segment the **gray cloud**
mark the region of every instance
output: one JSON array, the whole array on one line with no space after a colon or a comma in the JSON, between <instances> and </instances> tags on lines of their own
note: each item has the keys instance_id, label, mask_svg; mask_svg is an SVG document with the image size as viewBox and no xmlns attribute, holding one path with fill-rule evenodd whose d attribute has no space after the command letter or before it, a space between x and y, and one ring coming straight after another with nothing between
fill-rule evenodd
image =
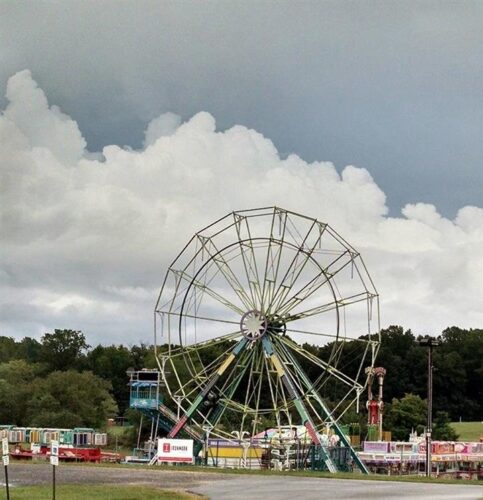
<instances>
[{"instance_id":1,"label":"gray cloud","mask_svg":"<svg viewBox=\"0 0 483 500\"><path fill-rule=\"evenodd\" d=\"M156 1L120 2L97 2L38 3L3 3L0 34L0 83L16 72L29 67L49 97L78 122L91 151L112 143L141 148L147 122L170 110L186 120L202 109L216 116L221 130L239 123L258 130L272 139L283 157L294 152L310 161L330 159L339 167L352 163L367 167L388 196L388 206L394 216L407 201L435 203L445 215L453 217L460 206L479 203L482 195L483 71L483 7L480 2L414 2L380 1L344 2L291 1L237 2L180 2Z\"/></svg>"},{"instance_id":2,"label":"gray cloud","mask_svg":"<svg viewBox=\"0 0 483 500\"><path fill-rule=\"evenodd\" d=\"M483 269L483 209L469 205L460 209L455 219L443 218L433 205L420 203L406 205L401 216L389 218L385 194L365 169L347 165L340 174L331 162L307 162L294 154L282 159L273 143L259 132L238 125L224 130L216 127L214 116L202 111L183 122L172 114L156 117L146 129L146 147L134 150L113 145L105 146L100 157L89 154L77 123L55 106L50 106L28 71L23 71L9 79L7 105L0 118L2 263L0 271L1 281L2 332L16 336L40 334L51 328L67 327L85 330L91 342L132 342L151 339L152 310L166 267L194 232L234 209L271 205L277 205L326 220L362 253L382 297L383 324L400 323L421 332L436 333L448 325L477 326L482 322L483 285L479 278Z\"/></svg>"}]
</instances>

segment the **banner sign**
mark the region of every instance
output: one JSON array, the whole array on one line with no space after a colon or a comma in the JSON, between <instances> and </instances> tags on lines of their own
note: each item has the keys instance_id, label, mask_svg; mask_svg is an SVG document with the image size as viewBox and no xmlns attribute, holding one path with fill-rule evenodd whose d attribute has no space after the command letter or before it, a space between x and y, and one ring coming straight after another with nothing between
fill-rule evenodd
<instances>
[{"instance_id":1,"label":"banner sign","mask_svg":"<svg viewBox=\"0 0 483 500\"><path fill-rule=\"evenodd\" d=\"M193 440L173 439L167 439L163 438L158 440L158 449L157 456L158 462L185 463L193 463L194 460L193 455Z\"/></svg>"}]
</instances>

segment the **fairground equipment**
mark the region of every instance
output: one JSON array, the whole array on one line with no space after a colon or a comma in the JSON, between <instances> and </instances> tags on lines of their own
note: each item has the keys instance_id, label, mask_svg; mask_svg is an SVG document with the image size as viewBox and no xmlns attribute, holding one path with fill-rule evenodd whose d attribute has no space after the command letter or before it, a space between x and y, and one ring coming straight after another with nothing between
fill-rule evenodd
<instances>
[{"instance_id":1,"label":"fairground equipment","mask_svg":"<svg viewBox=\"0 0 483 500\"><path fill-rule=\"evenodd\" d=\"M232 212L195 234L169 267L157 303L155 313L155 342L156 356L165 387L166 400L153 403L153 418L169 425L168 437L189 436L208 447L208 439L249 439L267 428L303 425L314 448L314 459L330 472L341 469L321 435L338 435L338 446L347 449L347 457L363 472L368 471L354 451L339 424L340 419L359 398L367 381L364 366L373 366L380 342L378 295L359 253L326 223L276 207ZM313 344L322 345L324 356L314 355ZM350 366L337 366L342 357L350 362Z\"/></svg>"},{"instance_id":2,"label":"fairground equipment","mask_svg":"<svg viewBox=\"0 0 483 500\"><path fill-rule=\"evenodd\" d=\"M366 407L368 411L368 441L374 441L372 440L382 441L383 437L383 410L384 406L383 399L383 388L384 378L386 374L386 369L382 367L366 367L365 372L368 376L368 399L366 403ZM377 379L378 387L377 396L373 392L373 386L375 379Z\"/></svg>"}]
</instances>

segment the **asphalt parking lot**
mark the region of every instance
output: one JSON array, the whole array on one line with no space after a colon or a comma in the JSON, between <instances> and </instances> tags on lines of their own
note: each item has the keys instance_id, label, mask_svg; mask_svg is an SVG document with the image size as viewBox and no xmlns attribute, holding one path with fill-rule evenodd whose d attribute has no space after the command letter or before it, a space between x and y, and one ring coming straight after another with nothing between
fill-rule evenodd
<instances>
[{"instance_id":1,"label":"asphalt parking lot","mask_svg":"<svg viewBox=\"0 0 483 500\"><path fill-rule=\"evenodd\" d=\"M247 498L268 500L289 499L303 500L322 499L397 499L428 500L432 499L475 500L483 498L483 487L477 484L473 485L412 483L298 477L227 474L173 471L158 469L140 469L133 467L101 467L77 466L59 466L56 475L58 483L140 484L185 490L205 495L214 500L237 500ZM12 487L23 485L48 484L51 480L52 470L49 464L12 464L9 468L9 477Z\"/></svg>"}]
</instances>

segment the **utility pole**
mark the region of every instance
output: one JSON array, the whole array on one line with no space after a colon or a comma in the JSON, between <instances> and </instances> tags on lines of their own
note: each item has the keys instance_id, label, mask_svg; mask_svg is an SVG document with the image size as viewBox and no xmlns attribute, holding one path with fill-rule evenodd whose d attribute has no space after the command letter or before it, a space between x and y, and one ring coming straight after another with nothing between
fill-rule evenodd
<instances>
[{"instance_id":1,"label":"utility pole","mask_svg":"<svg viewBox=\"0 0 483 500\"><path fill-rule=\"evenodd\" d=\"M418 341L419 345L428 348L428 364L427 371L428 369L427 386L427 411L426 442L426 455L425 459L426 465L426 477L431 477L432 465L431 451L432 441L432 411L433 389L433 348L434 348L440 345L440 339L428 336Z\"/></svg>"}]
</instances>

